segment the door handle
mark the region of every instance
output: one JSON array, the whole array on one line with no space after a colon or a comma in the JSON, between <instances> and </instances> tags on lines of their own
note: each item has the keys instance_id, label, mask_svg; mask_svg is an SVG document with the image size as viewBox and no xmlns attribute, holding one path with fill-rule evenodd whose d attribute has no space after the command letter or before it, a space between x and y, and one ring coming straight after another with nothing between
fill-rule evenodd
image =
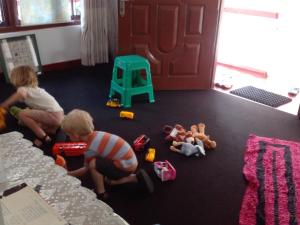
<instances>
[{"instance_id":1,"label":"door handle","mask_svg":"<svg viewBox=\"0 0 300 225\"><path fill-rule=\"evenodd\" d=\"M126 2L133 1L131 0L119 0L119 11L120 17L124 17L125 15L125 7L126 9L125 4Z\"/></svg>"}]
</instances>

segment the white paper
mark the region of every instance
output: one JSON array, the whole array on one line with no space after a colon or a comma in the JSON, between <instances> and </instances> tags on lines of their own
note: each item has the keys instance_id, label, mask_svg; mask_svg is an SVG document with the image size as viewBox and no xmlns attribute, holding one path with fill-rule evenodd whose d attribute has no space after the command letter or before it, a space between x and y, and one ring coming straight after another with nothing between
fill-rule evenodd
<instances>
[{"instance_id":1,"label":"white paper","mask_svg":"<svg viewBox=\"0 0 300 225\"><path fill-rule=\"evenodd\" d=\"M14 193L4 197L0 199L2 214L4 218L4 225L67 225L68 223L59 215L53 210L49 204L45 201L31 188L31 187L27 186L22 189Z\"/></svg>"}]
</instances>

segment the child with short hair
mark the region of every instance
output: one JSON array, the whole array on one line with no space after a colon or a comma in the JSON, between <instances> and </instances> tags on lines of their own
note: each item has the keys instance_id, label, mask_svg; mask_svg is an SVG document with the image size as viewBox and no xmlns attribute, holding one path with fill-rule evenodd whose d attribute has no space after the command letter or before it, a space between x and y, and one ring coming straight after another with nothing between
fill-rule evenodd
<instances>
[{"instance_id":1,"label":"child with short hair","mask_svg":"<svg viewBox=\"0 0 300 225\"><path fill-rule=\"evenodd\" d=\"M135 154L132 148L125 140L118 136L107 132L99 131L94 130L93 120L89 113L85 111L77 109L75 109L66 115L62 123L62 128L69 137L71 141L77 142L80 141L87 143L87 150L84 155L84 166L76 170L67 172L70 175L78 177L90 172L91 175L96 187L96 193L99 199L105 200L108 196L105 190L104 183L104 176L109 185L117 185L132 182L137 182L142 184L150 194L153 192L153 185L151 180L147 173L143 170L138 170L136 174L135 173L138 166L138 162Z\"/></svg>"},{"instance_id":2,"label":"child with short hair","mask_svg":"<svg viewBox=\"0 0 300 225\"><path fill-rule=\"evenodd\" d=\"M54 134L58 128L59 128L64 116L64 112L62 108L58 103L53 96L52 96L46 91L38 86L38 80L37 75L33 68L27 65L23 65L14 68L11 72L10 79L13 86L17 89L16 92L0 104L0 106L7 110L10 108L11 114L15 116L19 121L19 122L32 130L36 136L34 143L36 146L41 147L44 142L50 142L51 138L47 135ZM30 108L21 109L15 106L9 107L16 102L23 102Z\"/></svg>"}]
</instances>

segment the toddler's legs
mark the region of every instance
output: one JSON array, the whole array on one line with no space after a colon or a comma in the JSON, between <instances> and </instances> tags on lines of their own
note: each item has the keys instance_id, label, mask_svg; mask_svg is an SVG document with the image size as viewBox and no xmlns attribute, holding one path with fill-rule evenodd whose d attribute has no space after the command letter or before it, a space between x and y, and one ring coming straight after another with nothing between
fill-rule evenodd
<instances>
[{"instance_id":1,"label":"toddler's legs","mask_svg":"<svg viewBox=\"0 0 300 225\"><path fill-rule=\"evenodd\" d=\"M42 139L49 133L53 134L60 125L63 118L63 112L48 112L40 110L24 109L18 113L18 118L22 121L24 125L31 129L39 139Z\"/></svg>"},{"instance_id":2,"label":"toddler's legs","mask_svg":"<svg viewBox=\"0 0 300 225\"><path fill-rule=\"evenodd\" d=\"M96 160L95 158L91 160L89 164L89 167L91 175L96 187L96 193L99 194L105 193L104 180L104 179L103 175L99 173L96 169Z\"/></svg>"}]
</instances>

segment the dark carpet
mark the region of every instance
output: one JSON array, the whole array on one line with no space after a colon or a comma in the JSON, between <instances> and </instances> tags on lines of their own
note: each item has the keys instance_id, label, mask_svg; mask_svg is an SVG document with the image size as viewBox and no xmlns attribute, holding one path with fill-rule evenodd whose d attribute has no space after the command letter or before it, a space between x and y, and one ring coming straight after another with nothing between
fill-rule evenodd
<instances>
[{"instance_id":1,"label":"dark carpet","mask_svg":"<svg viewBox=\"0 0 300 225\"><path fill-rule=\"evenodd\" d=\"M169 160L177 170L177 176L176 180L163 183L156 177L152 164L144 161L144 151L137 154L140 164L140 168L146 169L154 180L155 192L150 196L144 195L133 186L126 186L108 189L110 196L108 203L115 211L132 225L151 225L157 223L163 225L181 225L185 224L194 225L237 225L239 220L239 214L246 185L242 172L244 161L244 154L249 133L270 137L276 137L282 139L300 141L300 123L297 117L274 109L212 90L204 91L155 91L156 102L152 104L147 103L147 99L145 95L135 96L133 100L133 106L130 110L135 113L135 120L122 120L119 116L120 109L109 108L105 106L107 100L111 73L111 65L101 65L96 67L88 68L84 67L71 70L47 73L40 77L40 86L56 97L67 113L74 108L79 108L89 111L94 118L95 126L98 130L103 130L120 135L130 143L141 134L147 134L151 139L151 144L156 150L156 160ZM207 152L206 157L187 157L170 151L162 133L162 127L166 124L172 125L179 123L187 128L200 122L206 123L206 131L217 143L217 148L213 151ZM8 116L8 128L2 132L17 130L24 133L25 137L32 139L32 134L28 129L18 126L16 121ZM0 84L1 100L7 97L14 90L2 80ZM82 166L82 157L67 159L70 170ZM85 186L93 188L90 176L82 179ZM45 153L50 154L49 149L45 148Z\"/></svg>"},{"instance_id":2,"label":"dark carpet","mask_svg":"<svg viewBox=\"0 0 300 225\"><path fill-rule=\"evenodd\" d=\"M293 100L289 98L281 95L280 95L261 89L251 86L248 86L230 91L230 93L247 99L270 106L275 108L290 102Z\"/></svg>"}]
</instances>

